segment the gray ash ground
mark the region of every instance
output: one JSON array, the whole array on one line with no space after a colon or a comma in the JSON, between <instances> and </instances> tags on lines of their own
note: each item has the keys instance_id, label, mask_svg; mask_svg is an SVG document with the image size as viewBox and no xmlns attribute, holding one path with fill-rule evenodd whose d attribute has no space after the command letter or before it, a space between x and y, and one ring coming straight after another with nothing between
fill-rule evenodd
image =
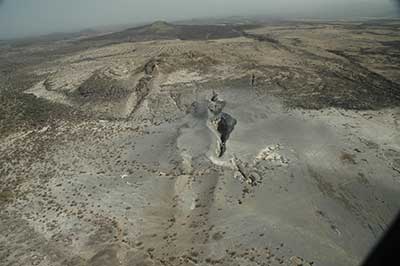
<instances>
[{"instance_id":1,"label":"gray ash ground","mask_svg":"<svg viewBox=\"0 0 400 266\"><path fill-rule=\"evenodd\" d=\"M43 38L0 44L0 265L325 265L358 265L380 237L400 208L400 115L399 22L395 20L358 22L285 22L244 25L176 25L160 22L111 34L92 36L71 35L66 39ZM225 102L223 111L237 121L225 142L225 153L216 155L217 136L210 130L207 107L214 90Z\"/></svg>"}]
</instances>

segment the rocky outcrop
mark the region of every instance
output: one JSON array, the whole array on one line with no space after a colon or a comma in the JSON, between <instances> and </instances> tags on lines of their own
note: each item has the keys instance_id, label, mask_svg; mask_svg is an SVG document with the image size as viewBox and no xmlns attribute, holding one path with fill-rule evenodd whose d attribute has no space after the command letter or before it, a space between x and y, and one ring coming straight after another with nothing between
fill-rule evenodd
<instances>
[{"instance_id":1,"label":"rocky outcrop","mask_svg":"<svg viewBox=\"0 0 400 266\"><path fill-rule=\"evenodd\" d=\"M235 127L237 120L230 115L222 111L225 106L225 101L219 99L218 94L214 93L210 100L208 105L209 115L209 120L208 120L210 127L217 137L217 142L216 153L217 157L222 157L226 150L226 143Z\"/></svg>"}]
</instances>

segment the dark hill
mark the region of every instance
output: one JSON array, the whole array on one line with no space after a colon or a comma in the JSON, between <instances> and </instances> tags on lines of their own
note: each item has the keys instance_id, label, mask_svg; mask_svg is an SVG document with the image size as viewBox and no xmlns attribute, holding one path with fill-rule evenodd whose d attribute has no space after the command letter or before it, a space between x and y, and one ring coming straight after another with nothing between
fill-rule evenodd
<instances>
[{"instance_id":1,"label":"dark hill","mask_svg":"<svg viewBox=\"0 0 400 266\"><path fill-rule=\"evenodd\" d=\"M197 40L217 39L224 38L231 38L243 35L240 29L232 25L180 25L172 24L161 21L158 21L149 25L131 28L122 31L86 39L82 42L94 41L117 42L134 42L156 40L166 39Z\"/></svg>"}]
</instances>

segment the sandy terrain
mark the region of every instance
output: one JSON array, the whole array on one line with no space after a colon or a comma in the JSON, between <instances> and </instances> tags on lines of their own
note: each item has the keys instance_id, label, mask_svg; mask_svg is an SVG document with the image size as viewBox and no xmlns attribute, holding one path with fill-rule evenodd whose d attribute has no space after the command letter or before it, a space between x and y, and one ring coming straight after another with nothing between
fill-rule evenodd
<instances>
[{"instance_id":1,"label":"sandy terrain","mask_svg":"<svg viewBox=\"0 0 400 266\"><path fill-rule=\"evenodd\" d=\"M383 233L400 209L400 38L398 21L362 22L287 22L245 26L176 26L159 22L149 26L97 37L61 42L3 45L0 49L1 90L0 129L0 265L321 265L325 266L358 265ZM238 121L226 143L226 152L219 158L215 152L218 141L210 127L208 105L214 91L225 101L224 111Z\"/></svg>"}]
</instances>

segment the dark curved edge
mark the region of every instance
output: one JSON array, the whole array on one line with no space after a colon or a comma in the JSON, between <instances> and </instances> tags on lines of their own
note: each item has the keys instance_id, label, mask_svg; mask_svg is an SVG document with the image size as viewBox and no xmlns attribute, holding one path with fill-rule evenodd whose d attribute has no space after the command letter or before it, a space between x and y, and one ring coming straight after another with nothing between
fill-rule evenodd
<instances>
[{"instance_id":1,"label":"dark curved edge","mask_svg":"<svg viewBox=\"0 0 400 266\"><path fill-rule=\"evenodd\" d=\"M390 227L385 234L372 251L367 257L362 266L373 266L394 265L398 265L399 263L400 241L400 212Z\"/></svg>"}]
</instances>

